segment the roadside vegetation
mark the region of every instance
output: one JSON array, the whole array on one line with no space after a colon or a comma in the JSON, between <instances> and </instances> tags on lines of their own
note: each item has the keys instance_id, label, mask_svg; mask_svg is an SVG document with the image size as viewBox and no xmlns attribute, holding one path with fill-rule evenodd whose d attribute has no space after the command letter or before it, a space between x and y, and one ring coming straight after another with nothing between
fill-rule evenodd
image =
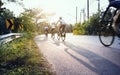
<instances>
[{"instance_id":1,"label":"roadside vegetation","mask_svg":"<svg viewBox=\"0 0 120 75\"><path fill-rule=\"evenodd\" d=\"M89 18L90 19L82 23L76 23L73 29L73 34L78 35L97 35L98 34L99 26L99 22L100 18L99 17L99 13L95 13L97 14L94 14Z\"/></svg>"},{"instance_id":2,"label":"roadside vegetation","mask_svg":"<svg viewBox=\"0 0 120 75\"><path fill-rule=\"evenodd\" d=\"M38 13L42 13L42 10L39 10L37 13L36 10L38 9L23 9L26 10L22 13L17 17L16 17L19 21L22 26L20 27L22 28L15 29L10 31L17 33L22 33L23 35L23 37L16 39L6 44L0 46L0 75L53 75L53 73L51 67L47 61L41 53L36 44L34 41L34 37L38 34L35 33L40 33L40 34L42 33L38 31L38 27L37 27L39 23L35 21L45 17L45 15L44 13L39 16L43 16L39 18L37 17ZM15 17L15 15L10 10L6 8L4 12L2 12L4 17L5 18L11 18ZM19 3L18 0L7 0L8 1L12 2ZM4 23L5 23L5 20L4 18L3 22ZM3 24L1 25L5 26L5 24ZM1 1L0 4L1 6ZM20 1L22 0L19 0Z\"/></svg>"},{"instance_id":3,"label":"roadside vegetation","mask_svg":"<svg viewBox=\"0 0 120 75\"><path fill-rule=\"evenodd\" d=\"M38 49L38 47L37 47L35 42L33 40L34 36L32 34L24 33L24 36L21 38L15 40L7 44L0 46L0 75L52 75L52 73L50 67L48 63L44 58Z\"/></svg>"},{"instance_id":4,"label":"roadside vegetation","mask_svg":"<svg viewBox=\"0 0 120 75\"><path fill-rule=\"evenodd\" d=\"M35 42L34 41L34 37L38 34L42 34L43 32L43 27L47 25L50 29L50 24L47 20L41 21L42 20L46 18L47 18L47 14L44 13L42 9L28 9L24 8L25 11L22 13L17 17L16 17L19 21L21 25L21 28L19 29L10 30L13 32L19 33L18 32L23 34L23 37L16 39L11 42L0 46L0 75L53 75L53 73L51 69L51 67L47 61L44 57L40 52ZM66 26L66 32L73 32L73 34L78 35L92 35L96 35L99 28L98 24L99 20L99 16L98 13L97 13L90 17L89 21L86 21L82 23L78 23L74 25L70 25L72 24ZM12 18L16 16L10 10L6 8L4 12L3 13L4 18L3 23L5 23L5 19L10 18ZM23 0L6 0L7 2L9 1L14 2L20 4L22 4L18 2ZM2 24L4 28L5 24ZM0 7L2 6L2 3L0 3L1 6ZM49 14L48 16L50 16ZM57 30L57 27L56 28Z\"/></svg>"}]
</instances>

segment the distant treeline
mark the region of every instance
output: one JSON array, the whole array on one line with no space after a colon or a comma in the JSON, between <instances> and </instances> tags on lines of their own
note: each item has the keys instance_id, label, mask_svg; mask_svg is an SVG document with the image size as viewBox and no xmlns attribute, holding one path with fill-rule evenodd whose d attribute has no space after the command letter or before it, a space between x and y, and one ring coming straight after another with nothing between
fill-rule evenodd
<instances>
[{"instance_id":1,"label":"distant treeline","mask_svg":"<svg viewBox=\"0 0 120 75\"><path fill-rule=\"evenodd\" d=\"M98 34L99 26L99 19L100 21L99 13L95 13L97 14L94 14L89 18L90 19L82 23L78 23L74 25L73 33L76 35L94 35Z\"/></svg>"}]
</instances>

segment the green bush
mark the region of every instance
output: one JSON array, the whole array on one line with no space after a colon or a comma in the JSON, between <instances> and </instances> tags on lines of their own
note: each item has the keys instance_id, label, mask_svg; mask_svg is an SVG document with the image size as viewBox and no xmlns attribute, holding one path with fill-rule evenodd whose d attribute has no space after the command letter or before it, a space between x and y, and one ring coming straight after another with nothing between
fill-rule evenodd
<instances>
[{"instance_id":1,"label":"green bush","mask_svg":"<svg viewBox=\"0 0 120 75\"><path fill-rule=\"evenodd\" d=\"M73 32L74 35L83 35L87 32L85 32L85 28L82 24L78 23L79 24L75 24Z\"/></svg>"},{"instance_id":2,"label":"green bush","mask_svg":"<svg viewBox=\"0 0 120 75\"><path fill-rule=\"evenodd\" d=\"M42 59L42 56L38 50L38 49L34 41L33 42L33 38L32 34L26 33L24 33L24 37L17 39L7 44L1 46L0 49L0 74L3 75L51 75L51 74L47 68L46 70L46 65L45 63L47 62L42 61L45 59Z\"/></svg>"}]
</instances>

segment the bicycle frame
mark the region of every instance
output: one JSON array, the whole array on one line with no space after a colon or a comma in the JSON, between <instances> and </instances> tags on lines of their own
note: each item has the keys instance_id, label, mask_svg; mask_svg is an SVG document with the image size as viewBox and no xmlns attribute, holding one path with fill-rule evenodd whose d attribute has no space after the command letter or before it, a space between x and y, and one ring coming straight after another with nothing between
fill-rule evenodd
<instances>
[{"instance_id":1,"label":"bicycle frame","mask_svg":"<svg viewBox=\"0 0 120 75\"><path fill-rule=\"evenodd\" d=\"M117 19L115 21L114 17L118 15L116 15L118 10L119 9L115 9L113 12L111 9L112 8L108 6L108 7L105 11L101 17L100 22L100 28L99 35L99 39L102 44L107 47L112 45L115 39L115 32L117 34L117 33L114 27L117 27L115 25L117 24L115 22ZM114 23L116 24L113 24ZM118 36L119 35L117 35L117 36Z\"/></svg>"},{"instance_id":2,"label":"bicycle frame","mask_svg":"<svg viewBox=\"0 0 120 75\"><path fill-rule=\"evenodd\" d=\"M113 27L114 27L113 24L113 19L116 14L118 10L119 9L115 9L114 12L109 12L113 15L110 17L110 19L105 20L105 18L107 14L108 11L111 10L109 6L105 11L101 17L100 22L100 24L104 27L108 27L106 26ZM116 33L117 33L115 30L113 31ZM108 25L108 23L109 23L109 24ZM113 28L113 29L114 29L115 28Z\"/></svg>"},{"instance_id":3,"label":"bicycle frame","mask_svg":"<svg viewBox=\"0 0 120 75\"><path fill-rule=\"evenodd\" d=\"M57 35L59 36L57 37L59 41L61 37L62 41L64 41L66 36L65 30L64 32L61 28L60 31L58 31Z\"/></svg>"},{"instance_id":4,"label":"bicycle frame","mask_svg":"<svg viewBox=\"0 0 120 75\"><path fill-rule=\"evenodd\" d=\"M54 39L55 37L55 28L51 30L51 38Z\"/></svg>"}]
</instances>

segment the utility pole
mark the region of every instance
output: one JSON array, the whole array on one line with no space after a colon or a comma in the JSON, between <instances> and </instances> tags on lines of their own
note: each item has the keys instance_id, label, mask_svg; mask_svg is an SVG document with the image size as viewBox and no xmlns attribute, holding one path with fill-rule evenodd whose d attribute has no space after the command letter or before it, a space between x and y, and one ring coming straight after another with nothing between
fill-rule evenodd
<instances>
[{"instance_id":1,"label":"utility pole","mask_svg":"<svg viewBox=\"0 0 120 75\"><path fill-rule=\"evenodd\" d=\"M87 17L89 20L89 0L87 0Z\"/></svg>"},{"instance_id":2,"label":"utility pole","mask_svg":"<svg viewBox=\"0 0 120 75\"><path fill-rule=\"evenodd\" d=\"M81 10L80 12L80 24L81 22Z\"/></svg>"},{"instance_id":3,"label":"utility pole","mask_svg":"<svg viewBox=\"0 0 120 75\"><path fill-rule=\"evenodd\" d=\"M85 9L83 9L83 20L85 23L86 14L85 13Z\"/></svg>"},{"instance_id":4,"label":"utility pole","mask_svg":"<svg viewBox=\"0 0 120 75\"><path fill-rule=\"evenodd\" d=\"M76 24L77 22L77 5L76 7Z\"/></svg>"},{"instance_id":5,"label":"utility pole","mask_svg":"<svg viewBox=\"0 0 120 75\"><path fill-rule=\"evenodd\" d=\"M98 12L100 12L100 0L98 0Z\"/></svg>"}]
</instances>

